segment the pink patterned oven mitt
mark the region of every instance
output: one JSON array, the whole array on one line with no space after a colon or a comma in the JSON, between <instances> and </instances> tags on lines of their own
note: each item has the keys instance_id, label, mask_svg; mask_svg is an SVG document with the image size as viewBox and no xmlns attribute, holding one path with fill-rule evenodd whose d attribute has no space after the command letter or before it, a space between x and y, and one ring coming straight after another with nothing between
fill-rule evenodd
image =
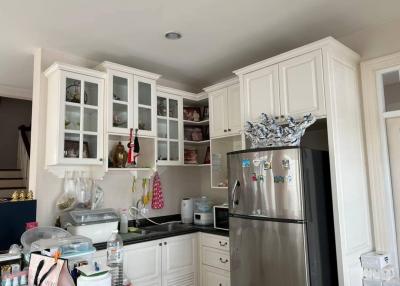
<instances>
[{"instance_id":1,"label":"pink patterned oven mitt","mask_svg":"<svg viewBox=\"0 0 400 286\"><path fill-rule=\"evenodd\" d=\"M162 209L164 206L164 201L162 189L161 180L159 175L158 172L155 172L153 179L153 192L152 203L151 205L152 209Z\"/></svg>"}]
</instances>

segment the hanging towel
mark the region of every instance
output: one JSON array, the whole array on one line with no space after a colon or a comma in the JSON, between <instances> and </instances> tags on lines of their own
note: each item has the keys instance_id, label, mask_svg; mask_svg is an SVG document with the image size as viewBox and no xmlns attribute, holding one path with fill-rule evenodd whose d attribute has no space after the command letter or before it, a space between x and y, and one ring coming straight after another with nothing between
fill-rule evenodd
<instances>
[{"instance_id":1,"label":"hanging towel","mask_svg":"<svg viewBox=\"0 0 400 286\"><path fill-rule=\"evenodd\" d=\"M161 180L159 175L158 172L155 172L153 180L153 190L152 205L151 203L152 209L162 209L164 206L164 201L162 189Z\"/></svg>"}]
</instances>

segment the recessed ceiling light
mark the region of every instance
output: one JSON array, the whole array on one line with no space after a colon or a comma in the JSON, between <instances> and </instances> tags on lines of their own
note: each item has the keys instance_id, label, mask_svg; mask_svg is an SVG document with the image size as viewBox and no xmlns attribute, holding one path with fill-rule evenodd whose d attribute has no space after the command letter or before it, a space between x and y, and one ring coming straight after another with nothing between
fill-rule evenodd
<instances>
[{"instance_id":1,"label":"recessed ceiling light","mask_svg":"<svg viewBox=\"0 0 400 286\"><path fill-rule=\"evenodd\" d=\"M181 38L182 36L179 32L171 31L166 33L165 34L165 38L171 40L176 40Z\"/></svg>"}]
</instances>

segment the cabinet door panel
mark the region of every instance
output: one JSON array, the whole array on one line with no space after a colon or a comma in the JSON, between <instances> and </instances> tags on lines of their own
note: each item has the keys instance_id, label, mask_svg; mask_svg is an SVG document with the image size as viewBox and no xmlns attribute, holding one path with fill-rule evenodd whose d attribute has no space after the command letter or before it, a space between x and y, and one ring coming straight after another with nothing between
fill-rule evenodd
<instances>
[{"instance_id":1,"label":"cabinet door panel","mask_svg":"<svg viewBox=\"0 0 400 286\"><path fill-rule=\"evenodd\" d=\"M155 87L156 85L155 80L153 80L138 76L134 75L134 104L135 108L134 117L134 128L139 128L139 135L155 137L156 135L156 123L157 113L156 109L157 103Z\"/></svg>"},{"instance_id":2,"label":"cabinet door panel","mask_svg":"<svg viewBox=\"0 0 400 286\"><path fill-rule=\"evenodd\" d=\"M241 116L240 95L240 89L239 84L238 84L228 87L228 92L227 101L228 103L226 108L228 108L227 112L228 120L228 129L229 133L235 134L240 132L242 128Z\"/></svg>"},{"instance_id":3,"label":"cabinet door panel","mask_svg":"<svg viewBox=\"0 0 400 286\"><path fill-rule=\"evenodd\" d=\"M192 234L169 238L164 240L162 258L163 256L163 285L172 285L176 286L185 285L197 285L197 234Z\"/></svg>"},{"instance_id":4,"label":"cabinet door panel","mask_svg":"<svg viewBox=\"0 0 400 286\"><path fill-rule=\"evenodd\" d=\"M210 133L211 137L216 137L226 135L228 127L227 120L227 98L228 90L225 88L210 93L209 97L210 103Z\"/></svg>"},{"instance_id":5,"label":"cabinet door panel","mask_svg":"<svg viewBox=\"0 0 400 286\"><path fill-rule=\"evenodd\" d=\"M229 272L210 267L203 265L202 268L202 286L230 286L230 277Z\"/></svg>"},{"instance_id":6,"label":"cabinet door panel","mask_svg":"<svg viewBox=\"0 0 400 286\"><path fill-rule=\"evenodd\" d=\"M278 64L273 66L267 67L257 71L244 75L244 90L245 120L252 121L258 121L261 113L265 113L269 115L276 116L280 116L279 95L278 68Z\"/></svg>"},{"instance_id":7,"label":"cabinet door panel","mask_svg":"<svg viewBox=\"0 0 400 286\"><path fill-rule=\"evenodd\" d=\"M323 79L322 57L321 50L318 50L313 52L288 60L279 64L280 97L281 105L281 113L284 115L297 116L301 116L307 113L311 113L317 116L323 116L326 114L325 107L325 103Z\"/></svg>"},{"instance_id":8,"label":"cabinet door panel","mask_svg":"<svg viewBox=\"0 0 400 286\"><path fill-rule=\"evenodd\" d=\"M123 248L125 252L124 257L124 271L129 279L133 281L134 285L158 285L153 281L158 281L161 283L161 261L162 248L160 245L161 241L156 240L158 241L154 241L137 244Z\"/></svg>"}]
</instances>

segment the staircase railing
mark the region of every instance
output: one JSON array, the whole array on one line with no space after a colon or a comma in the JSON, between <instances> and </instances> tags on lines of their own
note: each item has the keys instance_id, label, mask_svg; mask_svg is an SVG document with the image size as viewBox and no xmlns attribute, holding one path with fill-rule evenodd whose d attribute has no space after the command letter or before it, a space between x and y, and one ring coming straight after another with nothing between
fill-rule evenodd
<instances>
[{"instance_id":1,"label":"staircase railing","mask_svg":"<svg viewBox=\"0 0 400 286\"><path fill-rule=\"evenodd\" d=\"M22 125L18 128L19 130L18 142L17 157L17 166L21 171L23 178L24 184L28 189L29 181L29 176L30 154L30 136L31 126L28 126Z\"/></svg>"}]
</instances>

